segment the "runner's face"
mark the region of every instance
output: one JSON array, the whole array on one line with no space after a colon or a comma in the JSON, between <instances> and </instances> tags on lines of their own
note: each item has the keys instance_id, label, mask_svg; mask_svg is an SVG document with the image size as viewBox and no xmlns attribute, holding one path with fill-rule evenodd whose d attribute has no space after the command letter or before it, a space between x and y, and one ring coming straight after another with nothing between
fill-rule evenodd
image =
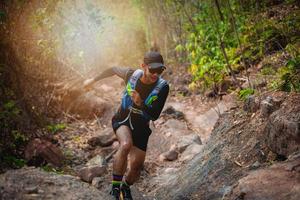
<instances>
[{"instance_id":1,"label":"runner's face","mask_svg":"<svg viewBox=\"0 0 300 200\"><path fill-rule=\"evenodd\" d=\"M146 75L148 80L152 83L156 82L163 71L165 69L161 68L157 69L153 70L154 69L149 69L149 66L147 66Z\"/></svg>"}]
</instances>

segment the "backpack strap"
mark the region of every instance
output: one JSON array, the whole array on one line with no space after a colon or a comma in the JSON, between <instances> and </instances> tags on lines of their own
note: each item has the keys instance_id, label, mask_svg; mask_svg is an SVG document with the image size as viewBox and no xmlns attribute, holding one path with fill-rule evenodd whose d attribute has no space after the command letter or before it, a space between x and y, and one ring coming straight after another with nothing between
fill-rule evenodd
<instances>
[{"instance_id":1,"label":"backpack strap","mask_svg":"<svg viewBox=\"0 0 300 200\"><path fill-rule=\"evenodd\" d=\"M162 88L166 85L167 85L167 81L161 78L159 78L155 87L149 95L145 101L145 105L149 106L150 108L151 106L151 105L158 97L158 95Z\"/></svg>"},{"instance_id":2,"label":"backpack strap","mask_svg":"<svg viewBox=\"0 0 300 200\"><path fill-rule=\"evenodd\" d=\"M127 82L126 90L129 96L130 94L131 96L131 91L135 89L136 85L136 84L139 79L143 74L144 73L143 70L139 69L138 69L135 71L134 72L129 79L128 84Z\"/></svg>"}]
</instances>

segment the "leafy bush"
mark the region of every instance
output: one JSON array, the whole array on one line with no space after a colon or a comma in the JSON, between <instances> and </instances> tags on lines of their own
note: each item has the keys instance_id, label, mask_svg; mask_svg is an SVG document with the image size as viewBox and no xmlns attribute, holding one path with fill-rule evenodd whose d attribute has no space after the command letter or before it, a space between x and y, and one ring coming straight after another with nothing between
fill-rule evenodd
<instances>
[{"instance_id":1,"label":"leafy bush","mask_svg":"<svg viewBox=\"0 0 300 200\"><path fill-rule=\"evenodd\" d=\"M198 23L193 27L188 28L193 31L187 36L187 41L185 48L188 53L188 58L191 64L190 68L190 72L193 76L193 81L200 82L203 88L204 89L214 87L223 80L228 72L226 68L227 64L221 48L221 40L222 42L230 64L232 68L237 68L241 59L241 56L237 54L238 40L234 35L232 25L230 21L231 17L227 8L222 9L225 19L223 20L219 20L214 5L209 2L203 2L201 6L201 12L194 14L194 18ZM240 17L236 22L239 30L242 29L244 18ZM179 50L182 51L182 47L180 46Z\"/></svg>"},{"instance_id":2,"label":"leafy bush","mask_svg":"<svg viewBox=\"0 0 300 200\"><path fill-rule=\"evenodd\" d=\"M277 89L288 92L294 91L296 92L300 92L300 57L295 57L297 58L291 59L287 62L286 66L279 68L278 72L277 73L277 79L273 82L273 86L276 90Z\"/></svg>"},{"instance_id":3,"label":"leafy bush","mask_svg":"<svg viewBox=\"0 0 300 200\"><path fill-rule=\"evenodd\" d=\"M261 70L261 74L265 76L270 75L275 75L276 73L276 72L271 66L267 66L265 67Z\"/></svg>"},{"instance_id":4,"label":"leafy bush","mask_svg":"<svg viewBox=\"0 0 300 200\"><path fill-rule=\"evenodd\" d=\"M59 124L48 125L47 128L48 131L54 134L65 129L66 127L66 125L62 123L57 123Z\"/></svg>"},{"instance_id":5,"label":"leafy bush","mask_svg":"<svg viewBox=\"0 0 300 200\"><path fill-rule=\"evenodd\" d=\"M27 162L23 159L16 158L15 156L11 156L10 154L10 156L6 155L7 156L3 156L3 162L9 166L13 167L14 168L19 168L23 167L26 163Z\"/></svg>"},{"instance_id":6,"label":"leafy bush","mask_svg":"<svg viewBox=\"0 0 300 200\"><path fill-rule=\"evenodd\" d=\"M246 98L248 97L253 94L254 94L255 90L254 92L254 89L250 88L245 88L247 89L243 89L239 91L239 98L244 101L244 100L248 99Z\"/></svg>"}]
</instances>

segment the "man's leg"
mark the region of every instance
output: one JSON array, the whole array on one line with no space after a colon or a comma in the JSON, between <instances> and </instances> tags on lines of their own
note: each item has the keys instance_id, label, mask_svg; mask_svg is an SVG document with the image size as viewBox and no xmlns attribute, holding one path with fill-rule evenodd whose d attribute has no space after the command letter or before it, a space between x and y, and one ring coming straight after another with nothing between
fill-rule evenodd
<instances>
[{"instance_id":1,"label":"man's leg","mask_svg":"<svg viewBox=\"0 0 300 200\"><path fill-rule=\"evenodd\" d=\"M146 152L134 146L133 146L129 154L129 170L126 176L126 180L127 184L131 185L139 178L141 170L142 170L143 166L145 160Z\"/></svg>"},{"instance_id":2,"label":"man's leg","mask_svg":"<svg viewBox=\"0 0 300 200\"><path fill-rule=\"evenodd\" d=\"M113 168L113 172L112 189L111 194L117 199L119 199L120 189L124 173L125 173L127 166L127 158L133 144L130 129L126 126L122 125L117 129L116 134L120 144L119 148L114 157Z\"/></svg>"},{"instance_id":3,"label":"man's leg","mask_svg":"<svg viewBox=\"0 0 300 200\"><path fill-rule=\"evenodd\" d=\"M132 200L132 197L130 187L139 177L145 158L146 152L141 150L134 146L133 146L130 151L129 156L129 170L126 176L125 181L122 185L121 188L121 196L126 200Z\"/></svg>"},{"instance_id":4,"label":"man's leg","mask_svg":"<svg viewBox=\"0 0 300 200\"><path fill-rule=\"evenodd\" d=\"M132 138L131 133L131 129L130 131L129 127L123 125L119 127L116 132L117 137L120 144L119 148L114 157L113 169L113 173L119 175L124 175L125 172L127 167L127 158L130 151L133 146Z\"/></svg>"}]
</instances>

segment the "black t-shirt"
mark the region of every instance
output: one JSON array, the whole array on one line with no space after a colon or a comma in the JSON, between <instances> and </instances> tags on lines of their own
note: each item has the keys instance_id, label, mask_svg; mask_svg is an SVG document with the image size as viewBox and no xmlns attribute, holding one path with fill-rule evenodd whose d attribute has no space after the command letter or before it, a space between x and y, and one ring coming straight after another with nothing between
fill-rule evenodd
<instances>
[{"instance_id":1,"label":"black t-shirt","mask_svg":"<svg viewBox=\"0 0 300 200\"><path fill-rule=\"evenodd\" d=\"M158 99L154 101L153 102L151 108L147 106L143 105L141 108L136 105L133 106L144 111L145 112L150 116L152 121L157 120L164 106L167 97L169 92L169 86L167 83L160 91L158 95ZM96 81L113 75L117 75L125 81L126 85L131 77L135 70L129 68L121 67L113 67L106 70L100 75L95 79ZM135 90L138 92L143 100L147 99L147 98L156 85L156 83L150 84L145 84L138 80L136 86ZM125 112L120 109L118 109L118 111L114 117L118 120L122 120L125 119L128 114L129 111L125 111ZM132 117L136 123L147 123L147 121L139 115L134 113L133 112Z\"/></svg>"}]
</instances>

